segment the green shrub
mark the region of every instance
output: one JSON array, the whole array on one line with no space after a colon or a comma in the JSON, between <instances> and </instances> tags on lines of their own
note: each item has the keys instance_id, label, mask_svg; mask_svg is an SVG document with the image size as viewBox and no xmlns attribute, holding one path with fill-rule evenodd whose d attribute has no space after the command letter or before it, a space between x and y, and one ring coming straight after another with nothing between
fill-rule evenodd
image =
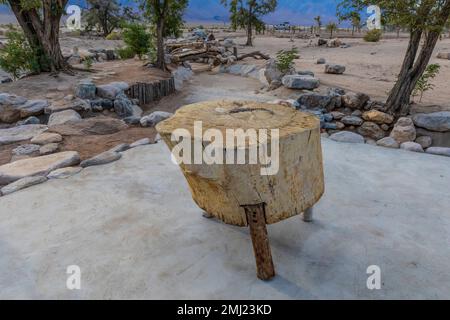
<instances>
[{"instance_id":1,"label":"green shrub","mask_svg":"<svg viewBox=\"0 0 450 320\"><path fill-rule=\"evenodd\" d=\"M435 78L440 71L441 66L438 64L431 64L429 65L428 65L424 73L418 81L412 95L414 96L412 97L420 96L420 102L422 101L423 95L426 91L430 90L434 90L435 85L429 82Z\"/></svg>"},{"instance_id":2,"label":"green shrub","mask_svg":"<svg viewBox=\"0 0 450 320\"><path fill-rule=\"evenodd\" d=\"M140 60L143 55L148 53L152 46L152 36L150 32L148 32L145 26L137 23L133 23L124 25L123 30L123 39L128 48L132 49L138 56Z\"/></svg>"},{"instance_id":3,"label":"green shrub","mask_svg":"<svg viewBox=\"0 0 450 320\"><path fill-rule=\"evenodd\" d=\"M288 72L290 68L294 66L294 61L298 56L298 48L294 47L290 50L282 50L277 53L276 63L279 70L283 73L284 73Z\"/></svg>"},{"instance_id":4,"label":"green shrub","mask_svg":"<svg viewBox=\"0 0 450 320\"><path fill-rule=\"evenodd\" d=\"M382 31L378 29L376 29L368 31L366 35L364 36L364 40L367 42L379 42L382 36Z\"/></svg>"},{"instance_id":5,"label":"green shrub","mask_svg":"<svg viewBox=\"0 0 450 320\"><path fill-rule=\"evenodd\" d=\"M84 59L83 63L86 69L89 70L91 69L94 61L92 57L89 56Z\"/></svg>"},{"instance_id":6,"label":"green shrub","mask_svg":"<svg viewBox=\"0 0 450 320\"><path fill-rule=\"evenodd\" d=\"M135 57L136 53L133 48L129 47L124 47L116 49L117 53L122 60L131 59Z\"/></svg>"},{"instance_id":7,"label":"green shrub","mask_svg":"<svg viewBox=\"0 0 450 320\"><path fill-rule=\"evenodd\" d=\"M122 39L122 35L120 33L116 32L111 32L106 38L106 40L120 40Z\"/></svg>"},{"instance_id":8,"label":"green shrub","mask_svg":"<svg viewBox=\"0 0 450 320\"><path fill-rule=\"evenodd\" d=\"M16 79L19 78L22 73L31 72L39 72L39 61L37 61L37 56L33 50L29 45L25 35L21 32L12 29L6 32L7 42L1 50L0 48L0 68L9 73Z\"/></svg>"}]
</instances>

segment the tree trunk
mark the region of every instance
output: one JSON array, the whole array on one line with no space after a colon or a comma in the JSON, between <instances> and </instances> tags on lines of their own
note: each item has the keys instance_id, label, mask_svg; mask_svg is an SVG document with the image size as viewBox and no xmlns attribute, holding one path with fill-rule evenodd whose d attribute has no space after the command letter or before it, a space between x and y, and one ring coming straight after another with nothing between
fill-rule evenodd
<instances>
[{"instance_id":1,"label":"tree trunk","mask_svg":"<svg viewBox=\"0 0 450 320\"><path fill-rule=\"evenodd\" d=\"M251 24L249 21L247 28L247 41L246 45L249 46L253 46L253 29Z\"/></svg>"},{"instance_id":2,"label":"tree trunk","mask_svg":"<svg viewBox=\"0 0 450 320\"><path fill-rule=\"evenodd\" d=\"M422 31L414 31L411 35L407 52L396 84L389 95L386 105L386 111L398 117L409 115L410 107L411 95L418 81L425 71L432 56L433 51L439 38L439 32L430 32L428 35L419 55L416 61L416 56L419 49L422 34Z\"/></svg>"},{"instance_id":3,"label":"tree trunk","mask_svg":"<svg viewBox=\"0 0 450 320\"><path fill-rule=\"evenodd\" d=\"M59 25L62 14L67 1L59 2L64 7L60 8L55 7L56 5L55 0L49 0L43 1L42 15L35 9L23 9L19 0L9 0L9 4L21 27L31 47L35 52L38 64L38 71L43 72L65 70L69 68L62 55L59 39Z\"/></svg>"},{"instance_id":4,"label":"tree trunk","mask_svg":"<svg viewBox=\"0 0 450 320\"><path fill-rule=\"evenodd\" d=\"M164 24L165 22L163 18L160 18L157 24L157 60L156 65L158 69L165 70L166 68L165 60L164 39Z\"/></svg>"}]
</instances>

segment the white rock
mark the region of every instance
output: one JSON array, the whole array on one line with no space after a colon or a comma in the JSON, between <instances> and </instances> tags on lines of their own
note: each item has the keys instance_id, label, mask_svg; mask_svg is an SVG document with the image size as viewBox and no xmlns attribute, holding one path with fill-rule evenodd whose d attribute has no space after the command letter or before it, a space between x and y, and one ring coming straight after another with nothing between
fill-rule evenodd
<instances>
[{"instance_id":1,"label":"white rock","mask_svg":"<svg viewBox=\"0 0 450 320\"><path fill-rule=\"evenodd\" d=\"M413 142L404 142L406 143L402 143L400 147L401 149L414 152L423 153L424 153L424 151L421 145L417 143Z\"/></svg>"},{"instance_id":2,"label":"white rock","mask_svg":"<svg viewBox=\"0 0 450 320\"><path fill-rule=\"evenodd\" d=\"M426 150L426 152L429 154L438 155L443 156L450 157L450 148L438 147L431 147Z\"/></svg>"},{"instance_id":3,"label":"white rock","mask_svg":"<svg viewBox=\"0 0 450 320\"><path fill-rule=\"evenodd\" d=\"M12 128L4 129L0 129L0 145L4 145L24 141L29 140L42 133L48 129L48 127L44 125L23 125L21 126L17 126Z\"/></svg>"},{"instance_id":4,"label":"white rock","mask_svg":"<svg viewBox=\"0 0 450 320\"><path fill-rule=\"evenodd\" d=\"M61 135L56 133L45 132L41 134L40 134L32 139L31 138L31 143L40 145L44 145L52 143L58 143L62 141L63 139Z\"/></svg>"},{"instance_id":5,"label":"white rock","mask_svg":"<svg viewBox=\"0 0 450 320\"><path fill-rule=\"evenodd\" d=\"M1 189L1 192L3 195L7 195L32 186L43 183L43 182L47 181L47 178L43 176L35 176L31 177L26 177L12 183L6 186Z\"/></svg>"},{"instance_id":6,"label":"white rock","mask_svg":"<svg viewBox=\"0 0 450 320\"><path fill-rule=\"evenodd\" d=\"M347 131L343 131L334 134L330 136L330 139L338 142L349 143L358 143L363 144L366 142L365 141L364 137L358 134L351 132Z\"/></svg>"},{"instance_id":7,"label":"white rock","mask_svg":"<svg viewBox=\"0 0 450 320\"><path fill-rule=\"evenodd\" d=\"M80 162L80 155L76 152L70 151L68 152L62 152L46 156L38 157L16 161L2 166L0 166L0 184L8 184L28 176L45 175L57 169L66 167L76 165Z\"/></svg>"},{"instance_id":8,"label":"white rock","mask_svg":"<svg viewBox=\"0 0 450 320\"><path fill-rule=\"evenodd\" d=\"M156 126L159 122L163 121L173 116L173 114L167 112L157 111L147 116L142 117L140 122L142 127L152 127Z\"/></svg>"},{"instance_id":9,"label":"white rock","mask_svg":"<svg viewBox=\"0 0 450 320\"><path fill-rule=\"evenodd\" d=\"M387 137L382 139L378 141L377 140L377 145L380 146L388 148L398 149L400 146L398 142L396 140L391 137Z\"/></svg>"},{"instance_id":10,"label":"white rock","mask_svg":"<svg viewBox=\"0 0 450 320\"><path fill-rule=\"evenodd\" d=\"M80 121L83 119L82 118L76 111L72 110L64 110L64 111L53 113L49 116L48 126L52 126L64 124L70 122L75 122Z\"/></svg>"}]
</instances>

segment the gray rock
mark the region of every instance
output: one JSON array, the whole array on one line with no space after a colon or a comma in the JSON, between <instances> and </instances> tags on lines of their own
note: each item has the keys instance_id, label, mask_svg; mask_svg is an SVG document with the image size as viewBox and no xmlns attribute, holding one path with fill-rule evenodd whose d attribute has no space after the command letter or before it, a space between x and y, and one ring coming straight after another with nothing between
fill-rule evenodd
<instances>
[{"instance_id":1,"label":"gray rock","mask_svg":"<svg viewBox=\"0 0 450 320\"><path fill-rule=\"evenodd\" d=\"M396 149L400 148L400 146L398 142L394 139L390 137L386 137L378 141L377 144L378 146L382 146L383 147Z\"/></svg>"},{"instance_id":2,"label":"gray rock","mask_svg":"<svg viewBox=\"0 0 450 320\"><path fill-rule=\"evenodd\" d=\"M437 58L439 59L443 59L450 60L450 53L444 52L440 52L439 54L438 52Z\"/></svg>"},{"instance_id":3,"label":"gray rock","mask_svg":"<svg viewBox=\"0 0 450 320\"><path fill-rule=\"evenodd\" d=\"M340 120L346 116L344 113L336 111L332 112L331 111L331 115L333 116L333 119L338 120Z\"/></svg>"},{"instance_id":4,"label":"gray rock","mask_svg":"<svg viewBox=\"0 0 450 320\"><path fill-rule=\"evenodd\" d=\"M61 168L76 165L80 162L80 155L76 152L62 152L50 155L20 160L0 166L0 185L4 184L8 184L28 176L46 175L52 171Z\"/></svg>"},{"instance_id":5,"label":"gray rock","mask_svg":"<svg viewBox=\"0 0 450 320\"><path fill-rule=\"evenodd\" d=\"M47 130L49 127L42 125L24 125L18 126L12 128L4 129L0 129L0 145L4 145L24 141L29 140Z\"/></svg>"},{"instance_id":6,"label":"gray rock","mask_svg":"<svg viewBox=\"0 0 450 320\"><path fill-rule=\"evenodd\" d=\"M155 127L158 123L163 121L173 116L173 114L168 112L156 111L149 115L142 118L140 122L142 127Z\"/></svg>"},{"instance_id":7,"label":"gray rock","mask_svg":"<svg viewBox=\"0 0 450 320\"><path fill-rule=\"evenodd\" d=\"M35 144L23 144L25 145L21 145L12 150L12 153L17 156L28 155L38 152L40 148L40 146Z\"/></svg>"},{"instance_id":8,"label":"gray rock","mask_svg":"<svg viewBox=\"0 0 450 320\"><path fill-rule=\"evenodd\" d=\"M358 133L366 137L368 137L377 141L385 137L386 136L386 132L382 129L381 130L380 126L375 123L371 122L364 122L358 129Z\"/></svg>"},{"instance_id":9,"label":"gray rock","mask_svg":"<svg viewBox=\"0 0 450 320\"><path fill-rule=\"evenodd\" d=\"M47 177L49 179L66 179L79 173L84 169L80 167L66 167L68 168L63 168L55 170L48 174Z\"/></svg>"},{"instance_id":10,"label":"gray rock","mask_svg":"<svg viewBox=\"0 0 450 320\"><path fill-rule=\"evenodd\" d=\"M332 123L326 122L325 123L321 123L321 127L322 129L331 130L338 130L338 127L336 123Z\"/></svg>"},{"instance_id":11,"label":"gray rock","mask_svg":"<svg viewBox=\"0 0 450 320\"><path fill-rule=\"evenodd\" d=\"M109 151L114 152L123 152L130 149L130 145L126 143L121 143L123 144L120 144L116 146L109 150Z\"/></svg>"},{"instance_id":12,"label":"gray rock","mask_svg":"<svg viewBox=\"0 0 450 320\"><path fill-rule=\"evenodd\" d=\"M316 93L307 93L300 96L297 100L301 108L310 109L325 109L330 112L340 105L341 96L336 96L324 95Z\"/></svg>"},{"instance_id":13,"label":"gray rock","mask_svg":"<svg viewBox=\"0 0 450 320\"><path fill-rule=\"evenodd\" d=\"M58 101L49 106L50 107L45 108L45 112L46 114L50 114L67 110L74 110L78 112L87 111L85 112L90 112L92 108L91 109L91 104L88 100L84 100L79 98L77 98L71 101L61 100L63 101Z\"/></svg>"},{"instance_id":14,"label":"gray rock","mask_svg":"<svg viewBox=\"0 0 450 320\"><path fill-rule=\"evenodd\" d=\"M75 91L75 96L82 99L86 99L91 100L95 99L96 95L96 86L92 81L91 79L86 79L84 80L83 80L76 86Z\"/></svg>"},{"instance_id":15,"label":"gray rock","mask_svg":"<svg viewBox=\"0 0 450 320\"><path fill-rule=\"evenodd\" d=\"M228 49L236 46L236 44L233 39L228 38L223 41L223 46Z\"/></svg>"},{"instance_id":16,"label":"gray rock","mask_svg":"<svg viewBox=\"0 0 450 320\"><path fill-rule=\"evenodd\" d=\"M141 117L140 117L130 116L132 117L127 117L122 120L127 124L132 125L136 125L140 124Z\"/></svg>"},{"instance_id":17,"label":"gray rock","mask_svg":"<svg viewBox=\"0 0 450 320\"><path fill-rule=\"evenodd\" d=\"M0 93L0 105L6 105L17 106L25 104L27 101L27 99L23 97L14 95L12 94L4 93Z\"/></svg>"},{"instance_id":18,"label":"gray rock","mask_svg":"<svg viewBox=\"0 0 450 320\"><path fill-rule=\"evenodd\" d=\"M47 181L47 178L43 176L34 176L30 177L26 177L16 181L6 186L1 189L1 193L4 195L8 195L23 189L36 185L40 184Z\"/></svg>"},{"instance_id":19,"label":"gray rock","mask_svg":"<svg viewBox=\"0 0 450 320\"><path fill-rule=\"evenodd\" d=\"M40 145L44 145L54 143L58 143L62 141L62 137L60 134L54 133L45 132L43 133L42 133L32 139L31 138L31 143Z\"/></svg>"},{"instance_id":20,"label":"gray rock","mask_svg":"<svg viewBox=\"0 0 450 320\"><path fill-rule=\"evenodd\" d=\"M317 79L313 77L306 75L287 75L283 77L282 82L285 87L292 89L301 89L312 90L319 87L320 83L321 82Z\"/></svg>"},{"instance_id":21,"label":"gray rock","mask_svg":"<svg viewBox=\"0 0 450 320\"><path fill-rule=\"evenodd\" d=\"M143 138L145 139L141 139L135 142L130 145L130 148L134 148L142 146L151 144L151 142L149 138Z\"/></svg>"},{"instance_id":22,"label":"gray rock","mask_svg":"<svg viewBox=\"0 0 450 320\"><path fill-rule=\"evenodd\" d=\"M351 132L347 131L343 131L334 134L330 136L330 139L338 142L349 143L356 143L363 144L366 142L365 141L364 137L358 134Z\"/></svg>"},{"instance_id":23,"label":"gray rock","mask_svg":"<svg viewBox=\"0 0 450 320\"><path fill-rule=\"evenodd\" d=\"M390 136L396 140L399 144L401 144L405 142L412 142L416 140L416 129L412 120L412 119L405 117L403 117L398 120L393 129L391 132Z\"/></svg>"},{"instance_id":24,"label":"gray rock","mask_svg":"<svg viewBox=\"0 0 450 320\"><path fill-rule=\"evenodd\" d=\"M280 81L280 83L282 79L285 74L278 69L277 63L275 59L270 59L266 65L266 67L264 73L267 80L269 84L273 81Z\"/></svg>"},{"instance_id":25,"label":"gray rock","mask_svg":"<svg viewBox=\"0 0 450 320\"><path fill-rule=\"evenodd\" d=\"M128 117L135 116L134 113L134 106L131 100L125 97L120 97L114 101L114 109L117 115L122 118L126 118Z\"/></svg>"},{"instance_id":26,"label":"gray rock","mask_svg":"<svg viewBox=\"0 0 450 320\"><path fill-rule=\"evenodd\" d=\"M52 154L58 151L59 147L59 144L55 143L51 143L43 146L39 148L40 155L47 155Z\"/></svg>"},{"instance_id":27,"label":"gray rock","mask_svg":"<svg viewBox=\"0 0 450 320\"><path fill-rule=\"evenodd\" d=\"M100 154L94 157L81 162L81 166L82 168L86 168L88 167L102 165L114 162L120 159L123 156L119 153L110 151L106 151L106 152Z\"/></svg>"},{"instance_id":28,"label":"gray rock","mask_svg":"<svg viewBox=\"0 0 450 320\"><path fill-rule=\"evenodd\" d=\"M437 132L446 132L450 131L450 112L440 112L425 114L418 114L413 117L414 124L418 127Z\"/></svg>"},{"instance_id":29,"label":"gray rock","mask_svg":"<svg viewBox=\"0 0 450 320\"><path fill-rule=\"evenodd\" d=\"M12 78L6 75L0 75L0 82L1 84L5 83L9 83L13 81Z\"/></svg>"},{"instance_id":30,"label":"gray rock","mask_svg":"<svg viewBox=\"0 0 450 320\"><path fill-rule=\"evenodd\" d=\"M80 121L83 119L82 118L76 111L72 110L64 110L64 111L53 113L49 116L48 126L53 126L65 124L69 122L75 122Z\"/></svg>"},{"instance_id":31,"label":"gray rock","mask_svg":"<svg viewBox=\"0 0 450 320\"><path fill-rule=\"evenodd\" d=\"M18 107L19 111L20 109L21 117L24 118L32 116L37 116L43 114L45 110L49 105L49 102L46 100L29 100L29 101L22 105Z\"/></svg>"},{"instance_id":32,"label":"gray rock","mask_svg":"<svg viewBox=\"0 0 450 320\"><path fill-rule=\"evenodd\" d=\"M175 82L175 88L176 90L180 90L183 88L183 84L186 80L187 81L193 77L194 73L191 68L181 67L180 67L171 73L174 78Z\"/></svg>"},{"instance_id":33,"label":"gray rock","mask_svg":"<svg viewBox=\"0 0 450 320\"><path fill-rule=\"evenodd\" d=\"M426 152L429 154L438 155L443 156L450 157L450 148L438 147L431 147L426 150Z\"/></svg>"},{"instance_id":34,"label":"gray rock","mask_svg":"<svg viewBox=\"0 0 450 320\"><path fill-rule=\"evenodd\" d=\"M283 85L282 82L281 82L277 80L273 80L270 84L268 88L268 91L272 91L277 89L281 87Z\"/></svg>"},{"instance_id":35,"label":"gray rock","mask_svg":"<svg viewBox=\"0 0 450 320\"><path fill-rule=\"evenodd\" d=\"M346 67L342 65L331 64L327 64L325 67L325 73L332 74L342 74L346 71Z\"/></svg>"},{"instance_id":36,"label":"gray rock","mask_svg":"<svg viewBox=\"0 0 450 320\"><path fill-rule=\"evenodd\" d=\"M323 58L319 58L316 63L319 64L326 64L326 60Z\"/></svg>"},{"instance_id":37,"label":"gray rock","mask_svg":"<svg viewBox=\"0 0 450 320\"><path fill-rule=\"evenodd\" d=\"M423 149L427 149L427 148L431 147L433 142L432 137L428 136L420 136L422 137L418 137L415 142L421 145Z\"/></svg>"},{"instance_id":38,"label":"gray rock","mask_svg":"<svg viewBox=\"0 0 450 320\"><path fill-rule=\"evenodd\" d=\"M424 153L424 151L421 145L417 143L413 142L405 142L400 145L401 150L402 149L408 151L416 152L420 153Z\"/></svg>"},{"instance_id":39,"label":"gray rock","mask_svg":"<svg viewBox=\"0 0 450 320\"><path fill-rule=\"evenodd\" d=\"M342 96L342 102L344 106L345 107L353 109L362 109L367 103L370 99L370 97L366 94L362 93L358 93L348 92L348 93Z\"/></svg>"},{"instance_id":40,"label":"gray rock","mask_svg":"<svg viewBox=\"0 0 450 320\"><path fill-rule=\"evenodd\" d=\"M315 76L314 72L313 72L309 70L305 70L301 71L297 71L298 76L299 75L308 76L315 77Z\"/></svg>"},{"instance_id":41,"label":"gray rock","mask_svg":"<svg viewBox=\"0 0 450 320\"><path fill-rule=\"evenodd\" d=\"M345 125L349 125L358 126L362 125L364 121L360 118L355 116L346 116L341 119L341 122L345 124Z\"/></svg>"},{"instance_id":42,"label":"gray rock","mask_svg":"<svg viewBox=\"0 0 450 320\"><path fill-rule=\"evenodd\" d=\"M99 106L103 108L104 109L109 110L113 108L114 108L114 101L109 99L103 99L99 98L101 99L96 99L92 101L91 102L91 107L93 108L97 106Z\"/></svg>"},{"instance_id":43,"label":"gray rock","mask_svg":"<svg viewBox=\"0 0 450 320\"><path fill-rule=\"evenodd\" d=\"M129 89L129 85L125 82L115 82L104 85L101 85L97 86L97 95L101 98L113 100L120 94Z\"/></svg>"},{"instance_id":44,"label":"gray rock","mask_svg":"<svg viewBox=\"0 0 450 320\"><path fill-rule=\"evenodd\" d=\"M17 124L18 126L25 125L40 124L40 119L34 116L31 116L24 120L18 122Z\"/></svg>"}]
</instances>

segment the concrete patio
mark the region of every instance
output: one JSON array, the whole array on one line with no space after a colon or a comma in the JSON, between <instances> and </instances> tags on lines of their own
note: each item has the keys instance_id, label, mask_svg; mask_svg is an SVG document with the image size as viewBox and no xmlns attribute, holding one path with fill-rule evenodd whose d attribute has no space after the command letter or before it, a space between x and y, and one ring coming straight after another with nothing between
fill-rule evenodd
<instances>
[{"instance_id":1,"label":"concrete patio","mask_svg":"<svg viewBox=\"0 0 450 320\"><path fill-rule=\"evenodd\" d=\"M256 279L254 258L248 230L225 225L217 221L202 218L202 212L191 200L187 185L178 168L170 162L170 153L163 144L141 147L126 152L120 161L105 166L88 168L77 176L64 180L52 181L0 198L0 299L245 299L397 299L450 298L450 158L419 154L364 145L339 144L325 139L323 143L326 173L326 193L316 208L315 223L305 224L299 217L268 227L277 277L268 283ZM381 267L382 289L371 291L366 288L367 269L371 264ZM70 291L66 287L68 265L78 265L81 269L81 290Z\"/></svg>"}]
</instances>

